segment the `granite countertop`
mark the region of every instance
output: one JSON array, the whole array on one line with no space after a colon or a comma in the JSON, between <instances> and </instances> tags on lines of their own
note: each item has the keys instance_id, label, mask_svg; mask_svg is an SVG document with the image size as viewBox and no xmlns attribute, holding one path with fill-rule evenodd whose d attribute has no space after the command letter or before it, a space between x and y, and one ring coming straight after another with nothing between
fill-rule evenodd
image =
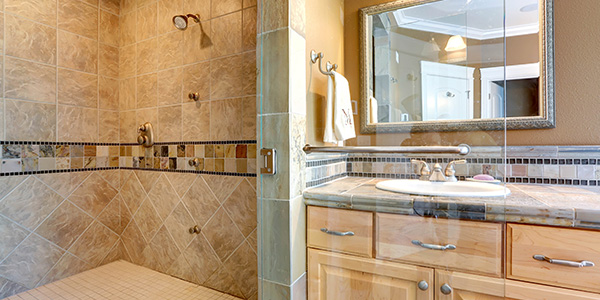
<instances>
[{"instance_id":1,"label":"granite countertop","mask_svg":"<svg viewBox=\"0 0 600 300\"><path fill-rule=\"evenodd\" d=\"M410 215L430 216L474 220L508 222L600 229L600 187L588 187L557 185L511 184L506 185L512 192L507 198L499 197L495 198L465 197L437 197L413 195L391 192L380 190L375 187L376 183L387 179L379 179L355 177L347 177L305 190L303 194L306 204L310 205Z\"/></svg>"}]
</instances>

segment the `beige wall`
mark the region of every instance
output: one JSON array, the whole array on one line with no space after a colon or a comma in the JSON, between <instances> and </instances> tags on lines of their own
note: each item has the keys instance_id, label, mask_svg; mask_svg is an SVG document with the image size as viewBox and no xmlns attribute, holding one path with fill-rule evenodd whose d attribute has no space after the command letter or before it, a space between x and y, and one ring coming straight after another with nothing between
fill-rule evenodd
<instances>
[{"instance_id":1,"label":"beige wall","mask_svg":"<svg viewBox=\"0 0 600 300\"><path fill-rule=\"evenodd\" d=\"M596 16L600 13L600 8L595 0L554 0L555 26L555 56L556 128L540 130L511 130L507 132L507 145L583 145L600 143L595 128L600 127L600 118L597 113L597 84L593 83L594 74L600 74L600 60L597 56L598 41L592 37L589 28L597 28L600 24ZM361 143L369 143L375 145L386 145L432 143L452 144L466 142L475 145L503 144L503 132L477 132L390 134L379 134L360 139ZM344 49L345 75L349 81L353 98L359 98L359 69L358 12L359 8L385 2L385 0L345 0ZM357 143L351 140L350 144Z\"/></svg>"}]
</instances>

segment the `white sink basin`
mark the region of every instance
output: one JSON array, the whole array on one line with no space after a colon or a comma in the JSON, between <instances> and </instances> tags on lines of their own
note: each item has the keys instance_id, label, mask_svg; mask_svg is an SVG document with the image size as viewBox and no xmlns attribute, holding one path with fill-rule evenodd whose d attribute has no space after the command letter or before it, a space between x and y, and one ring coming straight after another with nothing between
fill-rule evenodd
<instances>
[{"instance_id":1,"label":"white sink basin","mask_svg":"<svg viewBox=\"0 0 600 300\"><path fill-rule=\"evenodd\" d=\"M509 189L502 185L487 183L461 181L457 182L434 182L415 180L389 180L377 183L376 187L383 190L401 193L410 194L433 196L462 197L502 197L507 196L511 193Z\"/></svg>"}]
</instances>

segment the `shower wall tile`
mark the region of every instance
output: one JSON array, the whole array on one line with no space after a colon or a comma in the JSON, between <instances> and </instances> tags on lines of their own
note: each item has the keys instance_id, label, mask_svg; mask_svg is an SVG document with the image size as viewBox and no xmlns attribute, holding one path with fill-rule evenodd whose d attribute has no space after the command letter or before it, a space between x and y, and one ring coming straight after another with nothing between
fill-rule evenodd
<instances>
[{"instance_id":1,"label":"shower wall tile","mask_svg":"<svg viewBox=\"0 0 600 300\"><path fill-rule=\"evenodd\" d=\"M184 91L182 83L183 81L183 68L176 68L172 69L166 70L158 72L158 105L161 106L165 105L178 104L182 102L183 97L187 98L187 93L185 96L183 91ZM188 87L185 91L188 93L192 91ZM209 94L208 90L206 93Z\"/></svg>"},{"instance_id":2,"label":"shower wall tile","mask_svg":"<svg viewBox=\"0 0 600 300\"><path fill-rule=\"evenodd\" d=\"M241 52L242 46L242 11L216 18L211 21L211 35L213 46L212 57L215 58ZM215 3L224 3L228 1L215 1ZM234 1L241 2L240 0L236 0Z\"/></svg>"},{"instance_id":3,"label":"shower wall tile","mask_svg":"<svg viewBox=\"0 0 600 300\"><path fill-rule=\"evenodd\" d=\"M153 73L151 74L145 75L137 77L136 81L137 97L137 108L143 108L156 107L158 102L158 82L157 73Z\"/></svg>"},{"instance_id":4,"label":"shower wall tile","mask_svg":"<svg viewBox=\"0 0 600 300\"><path fill-rule=\"evenodd\" d=\"M243 72L242 63L243 55L239 54L234 56L230 56L225 58L217 59L211 61L211 99L218 99L242 96L243 82Z\"/></svg>"},{"instance_id":5,"label":"shower wall tile","mask_svg":"<svg viewBox=\"0 0 600 300\"><path fill-rule=\"evenodd\" d=\"M136 75L137 69L137 58L136 45L132 44L127 46L121 47L119 51L119 77L122 79Z\"/></svg>"},{"instance_id":6,"label":"shower wall tile","mask_svg":"<svg viewBox=\"0 0 600 300\"><path fill-rule=\"evenodd\" d=\"M7 57L5 64L5 97L9 98L39 101L41 102L56 103L56 68L28 61Z\"/></svg>"},{"instance_id":7,"label":"shower wall tile","mask_svg":"<svg viewBox=\"0 0 600 300\"><path fill-rule=\"evenodd\" d=\"M51 0L31 0L27 1L19 0L4 0L5 7L3 11L27 18L55 27L57 20L57 1Z\"/></svg>"},{"instance_id":8,"label":"shower wall tile","mask_svg":"<svg viewBox=\"0 0 600 300\"><path fill-rule=\"evenodd\" d=\"M213 18L213 16L211 16L211 0L184 0L183 5L184 11L192 11L200 15L200 19L204 21ZM166 0L162 0L160 1L164 1Z\"/></svg>"},{"instance_id":9,"label":"shower wall tile","mask_svg":"<svg viewBox=\"0 0 600 300\"><path fill-rule=\"evenodd\" d=\"M242 9L242 0L225 0L221 1L212 1L211 4L211 17L214 18L237 11Z\"/></svg>"},{"instance_id":10,"label":"shower wall tile","mask_svg":"<svg viewBox=\"0 0 600 300\"><path fill-rule=\"evenodd\" d=\"M87 142L98 142L98 113L96 109L59 105L57 114L58 122L58 141Z\"/></svg>"},{"instance_id":11,"label":"shower wall tile","mask_svg":"<svg viewBox=\"0 0 600 300\"><path fill-rule=\"evenodd\" d=\"M133 143L137 141L137 130L136 126L140 124L136 124L136 111L129 111L125 112L119 112L120 120L120 143Z\"/></svg>"},{"instance_id":12,"label":"shower wall tile","mask_svg":"<svg viewBox=\"0 0 600 300\"><path fill-rule=\"evenodd\" d=\"M58 66L74 69L85 72L97 74L98 68L98 41L84 37L64 31L60 30L58 32Z\"/></svg>"},{"instance_id":13,"label":"shower wall tile","mask_svg":"<svg viewBox=\"0 0 600 300\"><path fill-rule=\"evenodd\" d=\"M99 109L119 110L119 94L120 90L119 81L116 79L100 76L99 79Z\"/></svg>"},{"instance_id":14,"label":"shower wall tile","mask_svg":"<svg viewBox=\"0 0 600 300\"><path fill-rule=\"evenodd\" d=\"M99 33L99 42L115 47L119 47L119 16L110 12L100 10ZM105 0L103 0L103 2L108 2ZM117 8L118 11L118 5Z\"/></svg>"},{"instance_id":15,"label":"shower wall tile","mask_svg":"<svg viewBox=\"0 0 600 300\"><path fill-rule=\"evenodd\" d=\"M211 76L210 78L211 63L207 62L203 62L196 64L187 66L183 68L183 96L184 102L191 101L188 97L188 93L198 93L199 99L201 101L210 99L211 85Z\"/></svg>"},{"instance_id":16,"label":"shower wall tile","mask_svg":"<svg viewBox=\"0 0 600 300\"><path fill-rule=\"evenodd\" d=\"M68 249L90 224L93 220L90 216L86 215L83 211L68 201L64 201L36 230L35 233L45 238L55 244L64 249Z\"/></svg>"},{"instance_id":17,"label":"shower wall tile","mask_svg":"<svg viewBox=\"0 0 600 300\"><path fill-rule=\"evenodd\" d=\"M159 107L158 110L158 140L165 142L170 141L182 141L182 107L178 105L179 106Z\"/></svg>"},{"instance_id":18,"label":"shower wall tile","mask_svg":"<svg viewBox=\"0 0 600 300\"><path fill-rule=\"evenodd\" d=\"M58 71L58 103L79 106L94 108L97 108L98 104L98 76L86 73L59 68Z\"/></svg>"},{"instance_id":19,"label":"shower wall tile","mask_svg":"<svg viewBox=\"0 0 600 300\"><path fill-rule=\"evenodd\" d=\"M256 55L256 51L251 51L243 54L242 61L243 62L242 69L242 95L252 95L256 94L257 70ZM301 89L297 94L302 94Z\"/></svg>"},{"instance_id":20,"label":"shower wall tile","mask_svg":"<svg viewBox=\"0 0 600 300\"><path fill-rule=\"evenodd\" d=\"M158 0L158 16L157 29L159 35L176 30L172 24L172 20L173 16L180 14L183 10L183 0Z\"/></svg>"},{"instance_id":21,"label":"shower wall tile","mask_svg":"<svg viewBox=\"0 0 600 300\"><path fill-rule=\"evenodd\" d=\"M133 44L136 42L137 26L137 11L133 9L130 11L128 6L122 6L124 14L120 15L120 45L121 47ZM123 2L128 2L130 1L135 3L135 0L127 0Z\"/></svg>"},{"instance_id":22,"label":"shower wall tile","mask_svg":"<svg viewBox=\"0 0 600 300\"><path fill-rule=\"evenodd\" d=\"M135 109L137 105L136 90L136 77L132 77L127 79L123 79L119 81L119 110L128 110Z\"/></svg>"},{"instance_id":23,"label":"shower wall tile","mask_svg":"<svg viewBox=\"0 0 600 300\"><path fill-rule=\"evenodd\" d=\"M207 102L194 102L181 105L183 108L183 125L183 140L206 140L210 139L210 133L211 103Z\"/></svg>"},{"instance_id":24,"label":"shower wall tile","mask_svg":"<svg viewBox=\"0 0 600 300\"><path fill-rule=\"evenodd\" d=\"M119 74L119 50L117 47L107 46L109 45L99 44L99 56L98 71L99 75L107 76L114 78L118 78Z\"/></svg>"},{"instance_id":25,"label":"shower wall tile","mask_svg":"<svg viewBox=\"0 0 600 300\"><path fill-rule=\"evenodd\" d=\"M95 7L87 5L81 5L81 1L77 0L58 0L58 27L60 30L64 30L96 40L98 39L98 9Z\"/></svg>"},{"instance_id":26,"label":"shower wall tile","mask_svg":"<svg viewBox=\"0 0 600 300\"><path fill-rule=\"evenodd\" d=\"M157 71L158 69L158 42L157 38L152 38L141 42L137 44L137 75L139 75Z\"/></svg>"},{"instance_id":27,"label":"shower wall tile","mask_svg":"<svg viewBox=\"0 0 600 300\"><path fill-rule=\"evenodd\" d=\"M158 69L160 70L172 68L181 66L183 62L183 32L176 30L158 37L158 57L160 57L158 64Z\"/></svg>"},{"instance_id":28,"label":"shower wall tile","mask_svg":"<svg viewBox=\"0 0 600 300\"><path fill-rule=\"evenodd\" d=\"M10 15L5 15L5 32L6 54L13 56L32 60L53 65L56 61L57 53L56 45L57 35L55 28L50 27L21 18Z\"/></svg>"},{"instance_id":29,"label":"shower wall tile","mask_svg":"<svg viewBox=\"0 0 600 300\"><path fill-rule=\"evenodd\" d=\"M201 26L190 26L184 33L184 45L183 54L184 64L190 64L211 59L211 52L214 48L212 40L213 39L211 33L212 21L202 21Z\"/></svg>"},{"instance_id":30,"label":"shower wall tile","mask_svg":"<svg viewBox=\"0 0 600 300\"><path fill-rule=\"evenodd\" d=\"M149 1L148 5L140 8L137 12L137 29L136 33L137 41L141 41L157 36L157 1ZM138 4L142 6L141 2L146 0L139 0Z\"/></svg>"},{"instance_id":31,"label":"shower wall tile","mask_svg":"<svg viewBox=\"0 0 600 300\"><path fill-rule=\"evenodd\" d=\"M289 109L289 102L288 98L289 90L289 74L288 70L284 70L279 66L288 66L289 62L289 51L287 45L289 41L289 29L285 29L267 33L263 35L264 50L262 67L260 71L262 72L264 94L266 99L263 102L263 113L276 113L287 112Z\"/></svg>"},{"instance_id":32,"label":"shower wall tile","mask_svg":"<svg viewBox=\"0 0 600 300\"><path fill-rule=\"evenodd\" d=\"M288 26L289 14L289 0L262 0L262 9L265 16L269 16L269 18L265 18L263 26L263 32L268 32L283 28Z\"/></svg>"},{"instance_id":33,"label":"shower wall tile","mask_svg":"<svg viewBox=\"0 0 600 300\"><path fill-rule=\"evenodd\" d=\"M244 97L242 100L242 139L256 139L256 130L257 112L256 107L257 99L256 95L251 97Z\"/></svg>"},{"instance_id":34,"label":"shower wall tile","mask_svg":"<svg viewBox=\"0 0 600 300\"><path fill-rule=\"evenodd\" d=\"M257 1L255 0L243 0L243 7L246 8L250 7L255 6L257 5Z\"/></svg>"},{"instance_id":35,"label":"shower wall tile","mask_svg":"<svg viewBox=\"0 0 600 300\"><path fill-rule=\"evenodd\" d=\"M120 0L100 0L99 3L100 8L105 10L111 13L118 15L120 14Z\"/></svg>"},{"instance_id":36,"label":"shower wall tile","mask_svg":"<svg viewBox=\"0 0 600 300\"><path fill-rule=\"evenodd\" d=\"M130 12L137 8L137 0L120 0L120 4L121 14L129 13Z\"/></svg>"},{"instance_id":37,"label":"shower wall tile","mask_svg":"<svg viewBox=\"0 0 600 300\"><path fill-rule=\"evenodd\" d=\"M234 99L230 99L218 101L214 101L211 103L210 122L211 125L210 130L212 140L234 140L241 139L241 132L242 126L241 122L242 116L242 105L240 97Z\"/></svg>"},{"instance_id":38,"label":"shower wall tile","mask_svg":"<svg viewBox=\"0 0 600 300\"><path fill-rule=\"evenodd\" d=\"M5 99L5 106L6 139L10 141L18 140L41 141L54 141L56 138L56 122L57 118L56 105L26 102L22 101Z\"/></svg>"},{"instance_id":39,"label":"shower wall tile","mask_svg":"<svg viewBox=\"0 0 600 300\"><path fill-rule=\"evenodd\" d=\"M257 8L258 7L254 6L243 10L242 19L242 51L251 51L256 50L257 20Z\"/></svg>"},{"instance_id":40,"label":"shower wall tile","mask_svg":"<svg viewBox=\"0 0 600 300\"><path fill-rule=\"evenodd\" d=\"M119 140L119 113L116 111L111 111L99 110L99 143L113 143Z\"/></svg>"}]
</instances>

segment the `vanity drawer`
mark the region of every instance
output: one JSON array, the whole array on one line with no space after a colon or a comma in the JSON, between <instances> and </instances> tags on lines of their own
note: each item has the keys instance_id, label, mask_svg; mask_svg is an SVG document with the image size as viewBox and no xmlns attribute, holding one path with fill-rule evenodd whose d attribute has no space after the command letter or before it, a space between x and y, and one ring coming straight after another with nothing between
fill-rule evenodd
<instances>
[{"instance_id":1,"label":"vanity drawer","mask_svg":"<svg viewBox=\"0 0 600 300\"><path fill-rule=\"evenodd\" d=\"M502 277L503 226L499 223L467 221L448 219L440 219L379 213L376 216L376 258L395 260L437 267L447 267L454 270L461 270ZM448 249L443 250L439 247L448 245Z\"/></svg>"},{"instance_id":2,"label":"vanity drawer","mask_svg":"<svg viewBox=\"0 0 600 300\"><path fill-rule=\"evenodd\" d=\"M527 225L508 224L507 262L507 277L510 278L597 292L600 292L600 244L600 232L587 230ZM557 260L563 260L573 262L589 261L595 263L594 267L567 266L534 259L534 255L540 255Z\"/></svg>"},{"instance_id":3,"label":"vanity drawer","mask_svg":"<svg viewBox=\"0 0 600 300\"><path fill-rule=\"evenodd\" d=\"M310 247L344 252L367 257L372 257L373 231L373 214L369 212L347 210L309 206L308 209L307 234L308 246Z\"/></svg>"}]
</instances>

